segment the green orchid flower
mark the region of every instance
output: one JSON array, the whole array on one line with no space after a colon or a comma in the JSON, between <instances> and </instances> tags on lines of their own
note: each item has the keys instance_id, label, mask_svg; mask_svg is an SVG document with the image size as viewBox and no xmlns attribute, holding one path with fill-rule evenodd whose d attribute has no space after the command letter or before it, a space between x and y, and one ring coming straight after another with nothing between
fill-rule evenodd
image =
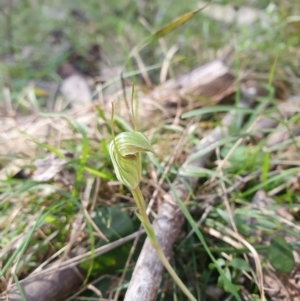
<instances>
[{"instance_id":1,"label":"green orchid flower","mask_svg":"<svg viewBox=\"0 0 300 301\"><path fill-rule=\"evenodd\" d=\"M141 178L142 173L141 160L141 152L150 152L154 153L152 146L149 141L142 133L133 131L135 132L125 132L118 134L110 144L109 151L116 174L119 181L131 189L135 189L139 185Z\"/></svg>"}]
</instances>

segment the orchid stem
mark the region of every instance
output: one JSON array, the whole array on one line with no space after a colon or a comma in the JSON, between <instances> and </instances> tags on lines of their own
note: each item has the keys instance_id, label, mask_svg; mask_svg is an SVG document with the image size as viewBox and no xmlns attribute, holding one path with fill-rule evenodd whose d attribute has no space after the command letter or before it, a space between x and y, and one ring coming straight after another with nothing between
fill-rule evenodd
<instances>
[{"instance_id":1,"label":"orchid stem","mask_svg":"<svg viewBox=\"0 0 300 301\"><path fill-rule=\"evenodd\" d=\"M156 252L157 255L161 262L169 273L171 277L172 277L174 281L182 291L188 298L191 301L198 301L190 292L178 276L170 264L162 250L157 239L152 225L150 221L146 212L146 208L144 198L139 187L132 189L132 194L136 202L139 212L138 217L139 217L149 239L152 246Z\"/></svg>"}]
</instances>

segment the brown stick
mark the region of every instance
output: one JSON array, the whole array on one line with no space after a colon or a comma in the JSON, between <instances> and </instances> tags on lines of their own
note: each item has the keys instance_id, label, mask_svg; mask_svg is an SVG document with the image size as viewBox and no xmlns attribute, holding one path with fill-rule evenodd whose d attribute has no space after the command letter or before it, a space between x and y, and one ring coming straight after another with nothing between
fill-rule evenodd
<instances>
[{"instance_id":1,"label":"brown stick","mask_svg":"<svg viewBox=\"0 0 300 301\"><path fill-rule=\"evenodd\" d=\"M153 225L156 236L166 257L170 257L174 241L177 239L185 219L183 213L180 211L176 201L177 197L184 201L188 196L189 192L183 182L187 182L192 190L196 187L198 178L189 178L180 176L180 172L173 184L173 189L164 197L164 201L160 207L156 218ZM160 285L164 269L148 239L147 239L143 247L142 251L136 264L132 278L125 296L124 301L155 301L157 292ZM194 148L192 154L202 151L214 145L222 138L228 136L229 130L229 126L232 126L236 120L236 112L229 112L223 119L220 126L216 128L209 134L201 140L200 145ZM191 166L204 167L209 157L213 154L214 150L210 150L204 155L190 162L188 159L181 169ZM252 102L250 101L241 102L242 107L250 107Z\"/></svg>"},{"instance_id":2,"label":"brown stick","mask_svg":"<svg viewBox=\"0 0 300 301\"><path fill-rule=\"evenodd\" d=\"M35 277L31 277L27 280L20 282L21 289L27 301L47 301L51 300L60 301L64 301L71 295L77 291L79 287L83 284L84 278L77 269L76 267L63 267L53 272L53 271L43 274L37 273ZM6 296L0 297L0 300L17 301L23 300L18 289L15 285L9 292L6 300Z\"/></svg>"}]
</instances>

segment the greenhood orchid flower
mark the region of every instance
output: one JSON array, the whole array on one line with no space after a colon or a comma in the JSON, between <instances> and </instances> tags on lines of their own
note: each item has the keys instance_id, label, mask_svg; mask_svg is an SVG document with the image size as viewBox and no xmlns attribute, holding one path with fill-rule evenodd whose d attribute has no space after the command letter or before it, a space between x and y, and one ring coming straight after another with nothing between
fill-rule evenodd
<instances>
[{"instance_id":1,"label":"greenhood orchid flower","mask_svg":"<svg viewBox=\"0 0 300 301\"><path fill-rule=\"evenodd\" d=\"M141 178L142 173L141 160L141 152L150 152L154 153L152 146L149 141L142 133L133 131L134 132L125 132L121 133L114 138L110 144L109 151L118 180L129 188L134 189L139 185Z\"/></svg>"}]
</instances>

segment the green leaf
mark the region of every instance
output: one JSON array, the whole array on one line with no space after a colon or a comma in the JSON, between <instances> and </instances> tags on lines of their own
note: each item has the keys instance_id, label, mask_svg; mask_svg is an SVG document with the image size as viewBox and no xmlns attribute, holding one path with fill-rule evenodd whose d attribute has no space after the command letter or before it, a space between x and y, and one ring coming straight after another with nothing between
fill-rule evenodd
<instances>
[{"instance_id":1,"label":"green leaf","mask_svg":"<svg viewBox=\"0 0 300 301\"><path fill-rule=\"evenodd\" d=\"M241 145L236 148L231 156L230 155L229 161L234 164L237 164L246 163L248 158L249 158L249 152L247 146L243 145ZM221 154L221 155L224 159L229 152L230 152L231 148L231 146L226 146L222 149Z\"/></svg>"},{"instance_id":2,"label":"green leaf","mask_svg":"<svg viewBox=\"0 0 300 301\"><path fill-rule=\"evenodd\" d=\"M186 165L187 166L182 166L179 172L176 169L176 174L180 173L179 174L182 176L193 177L203 178L204 177L215 177L222 180L230 185L232 185L232 184L228 178L226 177L221 176L220 174L213 171L212 170L201 167Z\"/></svg>"},{"instance_id":3,"label":"green leaf","mask_svg":"<svg viewBox=\"0 0 300 301\"><path fill-rule=\"evenodd\" d=\"M273 233L279 229L280 229L281 225L279 221L275 219L271 220L273 219L263 218L259 218L261 219L257 219L257 226L256 226L259 230L269 233L272 231L273 231Z\"/></svg>"},{"instance_id":4,"label":"green leaf","mask_svg":"<svg viewBox=\"0 0 300 301\"><path fill-rule=\"evenodd\" d=\"M113 180L113 176L107 173L102 172L98 170L85 166L84 169L86 171L91 174L103 179Z\"/></svg>"},{"instance_id":5,"label":"green leaf","mask_svg":"<svg viewBox=\"0 0 300 301\"><path fill-rule=\"evenodd\" d=\"M291 247L290 246L282 236L276 235L278 236L273 237L270 244L269 249L268 255L270 264L271 264L276 271L282 273L290 273L293 269L295 265L295 262Z\"/></svg>"},{"instance_id":6,"label":"green leaf","mask_svg":"<svg viewBox=\"0 0 300 301\"><path fill-rule=\"evenodd\" d=\"M262 182L266 182L268 178L268 174L270 166L270 153L268 152L266 152L264 156L262 168L261 179Z\"/></svg>"},{"instance_id":7,"label":"green leaf","mask_svg":"<svg viewBox=\"0 0 300 301\"><path fill-rule=\"evenodd\" d=\"M262 159L258 154L260 153L260 149L256 146L249 146L241 145L237 147L229 158L229 162L233 165L231 166L239 169L239 168L243 167L243 171L245 169L251 169L256 168L254 167L258 165L261 166L261 163ZM226 146L222 148L221 153L221 158L225 158L227 154L231 151L232 147L232 145L224 145Z\"/></svg>"},{"instance_id":8,"label":"green leaf","mask_svg":"<svg viewBox=\"0 0 300 301\"><path fill-rule=\"evenodd\" d=\"M252 113L253 111L253 109L244 108L240 107L228 106L224 105L220 106L222 105L218 106L212 107L206 107L198 109L193 110L188 112L183 113L181 116L183 119L206 114L223 112L236 111L247 113Z\"/></svg>"},{"instance_id":9,"label":"green leaf","mask_svg":"<svg viewBox=\"0 0 300 301\"><path fill-rule=\"evenodd\" d=\"M127 214L127 213L121 210L117 207L102 207L92 213L92 218L95 223L103 234L107 237L109 241L112 241L123 237L130 234L134 231L133 222L131 218Z\"/></svg>"},{"instance_id":10,"label":"green leaf","mask_svg":"<svg viewBox=\"0 0 300 301\"><path fill-rule=\"evenodd\" d=\"M230 289L227 284L224 280L224 276L223 278L221 275L218 277L217 286L223 289L227 292L230 292ZM226 277L230 284L231 283L232 285L232 278L231 273L228 267L225 267L224 269L224 273Z\"/></svg>"},{"instance_id":11,"label":"green leaf","mask_svg":"<svg viewBox=\"0 0 300 301\"><path fill-rule=\"evenodd\" d=\"M226 265L226 261L222 258L218 258L215 263L210 263L209 265L209 269L213 269L217 267L216 266L222 267Z\"/></svg>"},{"instance_id":12,"label":"green leaf","mask_svg":"<svg viewBox=\"0 0 300 301\"><path fill-rule=\"evenodd\" d=\"M234 268L239 270L244 271L250 272L251 270L251 268L248 262L247 263L244 259L238 258L233 258L229 264L229 266L233 267Z\"/></svg>"},{"instance_id":13,"label":"green leaf","mask_svg":"<svg viewBox=\"0 0 300 301\"><path fill-rule=\"evenodd\" d=\"M132 243L127 243L123 245L97 257L92 260L88 260L81 263L80 266L83 270L88 271L91 264L93 264L93 268L90 274L94 277L99 277L99 275L110 274L116 274L125 267L126 261L131 249Z\"/></svg>"},{"instance_id":14,"label":"green leaf","mask_svg":"<svg viewBox=\"0 0 300 301\"><path fill-rule=\"evenodd\" d=\"M91 216L94 222L102 233L107 237L110 242L114 241L118 239L133 233L134 232L134 228L132 219L123 211L117 207L102 207L92 212ZM84 262L80 265L83 270L88 271L92 263L93 267L91 271L91 275L96 276L100 274L104 274L108 273L115 274L119 270L123 268L126 262L131 247L131 243L127 243L123 245L102 255L92 259ZM101 240L99 245L103 245L107 243Z\"/></svg>"},{"instance_id":15,"label":"green leaf","mask_svg":"<svg viewBox=\"0 0 300 301\"><path fill-rule=\"evenodd\" d=\"M286 182L293 176L300 171L298 167L296 168L289 168L291 169L284 170L280 173L279 174L268 179L264 182L260 182L260 183L254 186L251 186L247 191L243 192L240 196L242 198L247 196L253 193L258 190L263 188L268 185L272 184L277 181L281 183L282 181Z\"/></svg>"},{"instance_id":16,"label":"green leaf","mask_svg":"<svg viewBox=\"0 0 300 301\"><path fill-rule=\"evenodd\" d=\"M229 224L230 222L230 217L229 217L227 212L226 211L219 208L216 208L216 211L221 218L227 223Z\"/></svg>"}]
</instances>

